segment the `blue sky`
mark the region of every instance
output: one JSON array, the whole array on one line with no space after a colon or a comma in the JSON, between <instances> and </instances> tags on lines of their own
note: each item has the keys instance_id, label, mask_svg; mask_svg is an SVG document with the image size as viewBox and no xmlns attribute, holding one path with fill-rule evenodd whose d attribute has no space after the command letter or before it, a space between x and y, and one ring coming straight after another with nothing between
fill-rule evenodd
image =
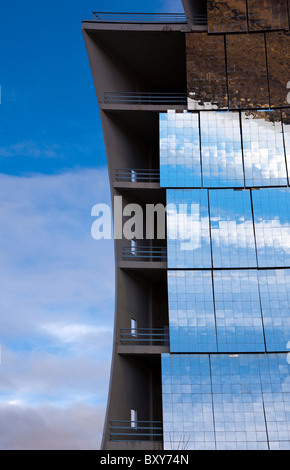
<instances>
[{"instance_id":1,"label":"blue sky","mask_svg":"<svg viewBox=\"0 0 290 470\"><path fill-rule=\"evenodd\" d=\"M81 20L91 18L91 11L136 11L136 4L132 1L101 1L52 0L46 4L33 0L25 1L2 2L0 14L1 47L0 52L0 81L2 92L0 111L0 339L3 361L0 367L0 449L98 449L103 423L111 356L114 301L114 281L113 243L109 241L96 242L90 235L91 219L90 212L94 204L110 202L105 151L93 83L81 31ZM167 12L182 11L181 1L138 1L138 11Z\"/></svg>"},{"instance_id":2,"label":"blue sky","mask_svg":"<svg viewBox=\"0 0 290 470\"><path fill-rule=\"evenodd\" d=\"M20 1L5 2L1 7L0 24L3 45L0 51L2 99L0 118L0 155L1 171L8 174L39 173L54 174L74 168L95 168L106 163L99 117L90 70L81 31L81 19L91 19L91 11L136 11L136 3L132 1L107 1L53 0L46 4L33 0L25 2ZM175 11L174 3L179 5L179 0L173 2L147 0L138 2L138 11Z\"/></svg>"}]
</instances>

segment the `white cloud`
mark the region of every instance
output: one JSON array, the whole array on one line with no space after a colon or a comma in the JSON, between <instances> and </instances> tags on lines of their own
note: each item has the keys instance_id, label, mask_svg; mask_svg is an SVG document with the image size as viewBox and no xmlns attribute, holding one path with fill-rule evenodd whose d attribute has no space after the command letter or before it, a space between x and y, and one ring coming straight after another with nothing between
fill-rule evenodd
<instances>
[{"instance_id":1,"label":"white cloud","mask_svg":"<svg viewBox=\"0 0 290 470\"><path fill-rule=\"evenodd\" d=\"M0 367L0 424L1 446L8 449L45 448L97 448L97 433L101 431L108 387L112 340L114 305L114 262L112 241L96 241L91 238L91 208L99 202L110 204L109 184L106 169L76 171L60 175L20 177L0 175L0 215L2 228L0 234L0 343L2 347L2 363ZM89 410L98 422L88 418ZM87 418L91 422L86 430L85 422Z\"/></svg>"},{"instance_id":2,"label":"white cloud","mask_svg":"<svg viewBox=\"0 0 290 470\"><path fill-rule=\"evenodd\" d=\"M91 238L90 230L93 220L90 215L91 207L97 202L103 201L109 203L109 196L106 170L94 171L86 171L55 176L37 176L26 178L0 176L0 214L2 225L0 236L0 282L2 294L0 298L0 318L2 336L8 330L10 335L23 334L24 330L29 330L31 334L45 324L61 321L65 323L83 323L101 320L111 324L114 292L114 266L112 241L96 241ZM101 315L98 319L98 311Z\"/></svg>"},{"instance_id":3,"label":"white cloud","mask_svg":"<svg viewBox=\"0 0 290 470\"><path fill-rule=\"evenodd\" d=\"M107 335L111 333L111 329L107 327L98 327L93 325L85 324L67 324L55 323L53 324L46 324L41 327L42 329L53 336L55 336L65 343L75 343L81 341L86 341L88 337L93 336L95 340L100 339L103 335Z\"/></svg>"}]
</instances>

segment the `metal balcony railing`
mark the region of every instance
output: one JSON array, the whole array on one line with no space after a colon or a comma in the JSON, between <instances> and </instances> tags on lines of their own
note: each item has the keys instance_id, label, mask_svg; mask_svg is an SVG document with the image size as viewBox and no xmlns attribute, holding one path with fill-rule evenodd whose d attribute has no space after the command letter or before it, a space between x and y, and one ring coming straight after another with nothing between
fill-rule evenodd
<instances>
[{"instance_id":1,"label":"metal balcony railing","mask_svg":"<svg viewBox=\"0 0 290 470\"><path fill-rule=\"evenodd\" d=\"M122 344L133 345L160 345L164 346L169 344L169 330L168 326L163 328L141 328L135 329L125 328L120 330L120 341Z\"/></svg>"},{"instance_id":2,"label":"metal balcony railing","mask_svg":"<svg viewBox=\"0 0 290 470\"><path fill-rule=\"evenodd\" d=\"M187 21L185 14L181 13L130 13L122 12L124 13L116 12L93 12L93 20L98 22L139 23L186 23Z\"/></svg>"},{"instance_id":3,"label":"metal balcony railing","mask_svg":"<svg viewBox=\"0 0 290 470\"><path fill-rule=\"evenodd\" d=\"M109 435L111 441L162 441L163 437L163 427L161 421L140 421L133 423L133 425L131 421L109 421Z\"/></svg>"},{"instance_id":4,"label":"metal balcony railing","mask_svg":"<svg viewBox=\"0 0 290 470\"><path fill-rule=\"evenodd\" d=\"M93 12L93 21L99 22L116 23L171 23L176 23L187 24L187 19L185 13L129 13L121 12ZM207 25L207 15L196 15L191 18L192 23L195 25Z\"/></svg>"},{"instance_id":5,"label":"metal balcony railing","mask_svg":"<svg viewBox=\"0 0 290 470\"><path fill-rule=\"evenodd\" d=\"M145 169L117 169L115 173L115 180L118 182L129 182L133 183L144 182L160 182L160 172L159 170Z\"/></svg>"},{"instance_id":6,"label":"metal balcony railing","mask_svg":"<svg viewBox=\"0 0 290 470\"><path fill-rule=\"evenodd\" d=\"M104 104L119 104L150 105L187 105L187 93L173 93L141 92L143 93L135 92L104 92Z\"/></svg>"},{"instance_id":7,"label":"metal balcony railing","mask_svg":"<svg viewBox=\"0 0 290 470\"><path fill-rule=\"evenodd\" d=\"M160 247L138 246L133 247L123 247L122 255L124 261L130 260L128 261L152 261L167 262L167 247Z\"/></svg>"},{"instance_id":8,"label":"metal balcony railing","mask_svg":"<svg viewBox=\"0 0 290 470\"><path fill-rule=\"evenodd\" d=\"M207 15L205 14L201 14L199 15L195 15L190 18L190 22L191 21L193 25L200 26L206 26L208 24Z\"/></svg>"}]
</instances>

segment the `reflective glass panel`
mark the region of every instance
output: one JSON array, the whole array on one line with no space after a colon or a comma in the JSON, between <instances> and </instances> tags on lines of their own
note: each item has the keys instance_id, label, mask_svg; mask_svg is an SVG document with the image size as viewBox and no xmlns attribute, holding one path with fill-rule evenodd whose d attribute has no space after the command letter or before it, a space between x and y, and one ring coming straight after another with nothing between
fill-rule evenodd
<instances>
[{"instance_id":1,"label":"reflective glass panel","mask_svg":"<svg viewBox=\"0 0 290 470\"><path fill-rule=\"evenodd\" d=\"M235 357L231 357L227 355L215 355L211 357L211 369L213 397L215 419L216 439L217 450L268 450L268 445L266 427L263 405L263 400L259 366L258 356L254 355L242 355Z\"/></svg>"},{"instance_id":2,"label":"reflective glass panel","mask_svg":"<svg viewBox=\"0 0 290 470\"><path fill-rule=\"evenodd\" d=\"M209 356L204 356L198 355L172 355L166 354L162 356L162 374L163 408L164 446L164 450L215 450L214 422L213 415Z\"/></svg>"},{"instance_id":3,"label":"reflective glass panel","mask_svg":"<svg viewBox=\"0 0 290 470\"><path fill-rule=\"evenodd\" d=\"M260 357L260 369L264 404L269 440L269 446L270 450L290 450L290 365L290 358L283 354L270 354Z\"/></svg>"},{"instance_id":4,"label":"reflective glass panel","mask_svg":"<svg viewBox=\"0 0 290 470\"><path fill-rule=\"evenodd\" d=\"M259 271L259 283L264 326L267 349L268 352L281 351L287 351L287 345L290 340L290 270L278 269L280 270L263 270Z\"/></svg>"},{"instance_id":5,"label":"reflective glass panel","mask_svg":"<svg viewBox=\"0 0 290 470\"><path fill-rule=\"evenodd\" d=\"M208 206L208 195L207 190L172 190L167 190L167 226L168 268L209 268L212 266L211 255Z\"/></svg>"},{"instance_id":6,"label":"reflective glass panel","mask_svg":"<svg viewBox=\"0 0 290 470\"><path fill-rule=\"evenodd\" d=\"M241 139L240 124L239 113L217 112L200 112L201 132L202 165L203 183L203 187L244 187L244 180Z\"/></svg>"},{"instance_id":7,"label":"reflective glass panel","mask_svg":"<svg viewBox=\"0 0 290 470\"><path fill-rule=\"evenodd\" d=\"M269 90L268 85L264 34L230 34L226 35L226 47L227 59L228 79L229 107L233 109L239 108L243 109L254 108L258 109L269 107Z\"/></svg>"},{"instance_id":8,"label":"reflective glass panel","mask_svg":"<svg viewBox=\"0 0 290 470\"><path fill-rule=\"evenodd\" d=\"M247 0L248 12L248 22L250 31L256 31L272 29L284 29L288 28L287 11L287 0Z\"/></svg>"},{"instance_id":9,"label":"reflective glass panel","mask_svg":"<svg viewBox=\"0 0 290 470\"><path fill-rule=\"evenodd\" d=\"M164 425L164 450L202 450L206 449L229 450L290 450L290 368L286 354L198 355L185 355L163 354L162 360L163 415Z\"/></svg>"},{"instance_id":10,"label":"reflective glass panel","mask_svg":"<svg viewBox=\"0 0 290 470\"><path fill-rule=\"evenodd\" d=\"M213 299L212 276L211 271L168 271L168 280L169 310L170 342L170 352L217 352L216 337L216 328Z\"/></svg>"},{"instance_id":11,"label":"reflective glass panel","mask_svg":"<svg viewBox=\"0 0 290 470\"><path fill-rule=\"evenodd\" d=\"M273 119L272 113L256 112L243 113L242 118L243 141L246 187L277 186L287 185L287 178L285 157L281 118L277 121Z\"/></svg>"},{"instance_id":12,"label":"reflective glass panel","mask_svg":"<svg viewBox=\"0 0 290 470\"><path fill-rule=\"evenodd\" d=\"M232 32L247 31L247 13L246 0L207 0L207 6L208 28L209 33Z\"/></svg>"},{"instance_id":13,"label":"reflective glass panel","mask_svg":"<svg viewBox=\"0 0 290 470\"><path fill-rule=\"evenodd\" d=\"M199 118L198 114L192 113L175 113L175 111L168 111L168 114L160 113L160 183L162 187L201 187L201 169L200 146L199 123Z\"/></svg>"},{"instance_id":14,"label":"reflective glass panel","mask_svg":"<svg viewBox=\"0 0 290 470\"><path fill-rule=\"evenodd\" d=\"M218 352L265 352L265 348L258 282L257 270L236 270L232 271L222 270L220 271L214 271L214 290L217 328Z\"/></svg>"},{"instance_id":15,"label":"reflective glass panel","mask_svg":"<svg viewBox=\"0 0 290 470\"><path fill-rule=\"evenodd\" d=\"M258 191L253 191L253 202L256 238L259 267L286 267L290 266L290 190L285 188L277 189L272 188L270 189L262 189Z\"/></svg>"},{"instance_id":16,"label":"reflective glass panel","mask_svg":"<svg viewBox=\"0 0 290 470\"><path fill-rule=\"evenodd\" d=\"M290 31L279 31L277 32L272 32L266 33L267 56L270 97L271 107L289 106L287 98L288 91L286 91L286 86L289 81L290 55L289 41L290 41Z\"/></svg>"},{"instance_id":17,"label":"reflective glass panel","mask_svg":"<svg viewBox=\"0 0 290 470\"><path fill-rule=\"evenodd\" d=\"M285 145L286 157L288 171L288 175L289 183L290 185L290 177L289 173L290 169L290 110L284 110L282 114L283 118L283 129ZM290 100L290 88L289 90L289 102Z\"/></svg>"},{"instance_id":18,"label":"reflective glass panel","mask_svg":"<svg viewBox=\"0 0 290 470\"><path fill-rule=\"evenodd\" d=\"M213 36L206 33L198 32L200 33L186 33L186 72L187 78L188 110L209 109L221 109L228 108L228 100L226 71L225 48L224 37Z\"/></svg>"},{"instance_id":19,"label":"reflective glass panel","mask_svg":"<svg viewBox=\"0 0 290 470\"><path fill-rule=\"evenodd\" d=\"M209 191L210 197L210 213L213 261L214 268L256 267L257 265L251 205L250 191L238 191L221 189L219 190L213 190Z\"/></svg>"}]
</instances>

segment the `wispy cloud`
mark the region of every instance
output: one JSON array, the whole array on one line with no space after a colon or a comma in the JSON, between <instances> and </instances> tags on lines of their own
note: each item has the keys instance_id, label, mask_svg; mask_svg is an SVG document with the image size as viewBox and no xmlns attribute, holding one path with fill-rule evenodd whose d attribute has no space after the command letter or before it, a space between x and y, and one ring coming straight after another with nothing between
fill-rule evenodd
<instances>
[{"instance_id":1,"label":"wispy cloud","mask_svg":"<svg viewBox=\"0 0 290 470\"><path fill-rule=\"evenodd\" d=\"M0 147L0 157L6 158L17 157L25 157L40 158L38 157L47 158L55 158L59 157L59 147L55 144L45 144L29 140L27 141L22 141L18 143L10 145Z\"/></svg>"},{"instance_id":2,"label":"wispy cloud","mask_svg":"<svg viewBox=\"0 0 290 470\"><path fill-rule=\"evenodd\" d=\"M42 326L42 329L53 336L58 338L65 343L75 343L80 342L87 341L90 336L93 340L102 339L102 337L111 333L111 329L107 327L98 327L93 325L85 324L67 324L56 323L52 324L46 324Z\"/></svg>"}]
</instances>

